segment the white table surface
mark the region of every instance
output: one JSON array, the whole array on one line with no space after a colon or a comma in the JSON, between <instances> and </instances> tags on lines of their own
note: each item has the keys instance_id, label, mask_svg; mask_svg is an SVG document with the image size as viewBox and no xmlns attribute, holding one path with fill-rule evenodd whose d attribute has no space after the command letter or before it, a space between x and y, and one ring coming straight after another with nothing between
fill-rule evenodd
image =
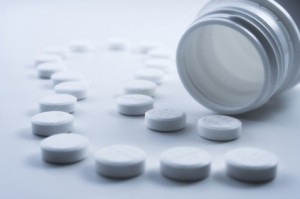
<instances>
[{"instance_id":1,"label":"white table surface","mask_svg":"<svg viewBox=\"0 0 300 199\"><path fill-rule=\"evenodd\" d=\"M46 1L0 1L0 65L1 69L0 88L1 96L0 111L0 159L0 199L42 199L75 199L84 198L88 199L101 198L117 199L164 198L201 198L214 199L218 198L269 199L300 199L300 157L299 152L300 130L300 86L271 100L267 105L256 111L238 116L242 120L244 127L241 138L235 141L220 143L208 141L199 137L196 132L196 123L199 117L212 113L194 101L182 86L175 69L167 75L164 84L159 87L156 99L156 107L171 107L178 108L186 112L188 117L188 127L182 131L174 133L158 133L145 128L142 117L128 117L117 114L114 99L121 91L123 83L131 79L134 72L143 65L143 57L133 52L113 53L103 49L110 37L121 37L129 39L134 45L141 41L160 41L174 52L180 36L192 20L205 1L199 0L158 0L146 1L130 0L90 1L52 0ZM41 158L39 144L42 138L32 135L30 127L30 118L38 111L37 102L39 98L52 92L50 80L39 80L32 65L35 57L48 47L58 45L67 45L72 41L78 39L91 40L99 49L95 52L74 56L68 61L71 69L84 73L91 87L89 99L80 102L75 117L76 127L74 132L87 136L91 142L91 154L86 160L76 164L60 166L44 163ZM257 147L273 152L280 160L278 175L274 181L263 184L248 184L235 181L224 175L224 153L238 147ZM195 146L206 150L214 156L211 174L206 180L193 183L179 183L163 178L159 172L158 157L163 150L177 146ZM111 144L131 144L143 148L148 154L147 167L144 175L128 180L114 180L103 178L95 173L92 151Z\"/></svg>"}]
</instances>

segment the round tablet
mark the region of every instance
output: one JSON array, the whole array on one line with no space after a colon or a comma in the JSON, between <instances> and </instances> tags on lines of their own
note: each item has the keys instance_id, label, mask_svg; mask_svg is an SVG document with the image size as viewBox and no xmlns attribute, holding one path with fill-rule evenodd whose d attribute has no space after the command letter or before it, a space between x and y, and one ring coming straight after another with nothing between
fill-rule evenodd
<instances>
[{"instance_id":1,"label":"round tablet","mask_svg":"<svg viewBox=\"0 0 300 199\"><path fill-rule=\"evenodd\" d=\"M226 164L226 173L231 177L238 180L249 182L262 182L271 180L275 178L276 174L277 167L278 161L276 157L272 154L266 151L258 149L252 148L239 148L241 149L236 149L229 152L225 154Z\"/></svg>"},{"instance_id":2,"label":"round tablet","mask_svg":"<svg viewBox=\"0 0 300 199\"><path fill-rule=\"evenodd\" d=\"M56 55L62 57L60 58L65 59L69 57L70 55L70 53L68 49L64 47L53 47L45 49L44 53L52 55Z\"/></svg>"},{"instance_id":3,"label":"round tablet","mask_svg":"<svg viewBox=\"0 0 300 199\"><path fill-rule=\"evenodd\" d=\"M77 100L74 96L66 94L53 94L44 97L39 100L39 104L40 112L55 111L60 111L69 113L73 113L75 110L77 102Z\"/></svg>"},{"instance_id":4,"label":"round tablet","mask_svg":"<svg viewBox=\"0 0 300 199\"><path fill-rule=\"evenodd\" d=\"M154 104L154 100L150 96L135 94L131 94L127 95L124 95L116 99L117 104L118 112L125 115L135 116L139 115L143 115L149 110L153 109Z\"/></svg>"},{"instance_id":5,"label":"round tablet","mask_svg":"<svg viewBox=\"0 0 300 199\"><path fill-rule=\"evenodd\" d=\"M114 39L110 39L108 43L108 48L111 50L124 50L128 48L128 41L124 39L116 38L112 38Z\"/></svg>"},{"instance_id":6,"label":"round tablet","mask_svg":"<svg viewBox=\"0 0 300 199\"><path fill-rule=\"evenodd\" d=\"M84 159L87 156L88 152L88 148L89 142L87 138L81 135L75 134L57 134L59 135L54 135L44 139L41 143L42 156L44 160L51 163L62 164L67 164L77 162Z\"/></svg>"},{"instance_id":7,"label":"round tablet","mask_svg":"<svg viewBox=\"0 0 300 199\"><path fill-rule=\"evenodd\" d=\"M200 136L206 139L217 141L226 141L233 140L238 138L241 132L242 126L242 124L240 120L231 117L220 115L210 115L199 119L198 123L198 127L197 129Z\"/></svg>"},{"instance_id":8,"label":"round tablet","mask_svg":"<svg viewBox=\"0 0 300 199\"><path fill-rule=\"evenodd\" d=\"M37 67L38 76L41 78L50 79L53 74L64 70L66 69L66 65L62 62L58 61L59 62L51 62L39 64Z\"/></svg>"},{"instance_id":9,"label":"round tablet","mask_svg":"<svg viewBox=\"0 0 300 199\"><path fill-rule=\"evenodd\" d=\"M61 71L63 72L58 72L53 74L51 77L52 81L54 86L61 83L65 82L76 81L82 81L83 79L83 75L81 73L72 71Z\"/></svg>"},{"instance_id":10,"label":"round tablet","mask_svg":"<svg viewBox=\"0 0 300 199\"><path fill-rule=\"evenodd\" d=\"M88 52L92 50L93 49L93 45L92 42L88 41L81 40L83 41L75 41L70 44L70 47L71 51L76 52Z\"/></svg>"},{"instance_id":11,"label":"round tablet","mask_svg":"<svg viewBox=\"0 0 300 199\"><path fill-rule=\"evenodd\" d=\"M134 81L127 82L124 86L124 93L127 94L138 94L151 96L155 96L156 90L156 84L150 81L144 80L132 80Z\"/></svg>"},{"instance_id":12,"label":"round tablet","mask_svg":"<svg viewBox=\"0 0 300 199\"><path fill-rule=\"evenodd\" d=\"M88 93L88 88L87 84L86 84L82 82L64 82L55 86L54 89L56 93L64 94L68 94L73 96L77 98L77 100L82 100L86 98Z\"/></svg>"},{"instance_id":13,"label":"round tablet","mask_svg":"<svg viewBox=\"0 0 300 199\"><path fill-rule=\"evenodd\" d=\"M59 111L48 111L50 112L45 112L39 113L32 117L31 124L32 122L32 132L37 135L44 136L50 136L55 134L72 132L73 128L73 123L74 117L68 113Z\"/></svg>"},{"instance_id":14,"label":"round tablet","mask_svg":"<svg viewBox=\"0 0 300 199\"><path fill-rule=\"evenodd\" d=\"M153 82L157 84L158 85L162 83L164 76L164 72L160 71L162 70L152 69L142 69L138 71L135 74L135 78L137 79L144 80L148 80Z\"/></svg>"},{"instance_id":15,"label":"round tablet","mask_svg":"<svg viewBox=\"0 0 300 199\"><path fill-rule=\"evenodd\" d=\"M96 171L100 174L107 177L112 178L130 178L139 175L144 171L146 155L144 151L136 147L127 145L114 145L98 150L95 155L96 167Z\"/></svg>"},{"instance_id":16,"label":"round tablet","mask_svg":"<svg viewBox=\"0 0 300 199\"><path fill-rule=\"evenodd\" d=\"M158 58L152 58L145 61L145 67L148 68L153 69L157 69L162 71L166 73L167 72L168 72L172 64L170 60L166 59Z\"/></svg>"},{"instance_id":17,"label":"round tablet","mask_svg":"<svg viewBox=\"0 0 300 199\"><path fill-rule=\"evenodd\" d=\"M138 51L141 53L147 53L151 50L153 49L160 48L162 45L160 43L154 42L142 42L138 44Z\"/></svg>"},{"instance_id":18,"label":"round tablet","mask_svg":"<svg viewBox=\"0 0 300 199\"><path fill-rule=\"evenodd\" d=\"M211 156L206 152L197 148L191 147L178 147L170 149L163 152L160 157L160 165L161 173L166 177L174 180L183 181L193 181L200 180L205 178L209 175L211 162Z\"/></svg>"},{"instance_id":19,"label":"round tablet","mask_svg":"<svg viewBox=\"0 0 300 199\"><path fill-rule=\"evenodd\" d=\"M145 123L148 128L157 131L167 131L165 132L172 131L177 131L183 129L186 125L186 114L183 112L178 110L167 108L163 109L153 109L146 112L145 117Z\"/></svg>"},{"instance_id":20,"label":"round tablet","mask_svg":"<svg viewBox=\"0 0 300 199\"><path fill-rule=\"evenodd\" d=\"M62 61L61 57L56 55L42 54L44 55L41 55L37 57L36 56L35 62L35 66L37 66L43 63L53 62L57 62Z\"/></svg>"},{"instance_id":21,"label":"round tablet","mask_svg":"<svg viewBox=\"0 0 300 199\"><path fill-rule=\"evenodd\" d=\"M153 49L148 52L148 57L151 58L157 58L170 59L172 56L170 52L166 50L162 49Z\"/></svg>"}]
</instances>

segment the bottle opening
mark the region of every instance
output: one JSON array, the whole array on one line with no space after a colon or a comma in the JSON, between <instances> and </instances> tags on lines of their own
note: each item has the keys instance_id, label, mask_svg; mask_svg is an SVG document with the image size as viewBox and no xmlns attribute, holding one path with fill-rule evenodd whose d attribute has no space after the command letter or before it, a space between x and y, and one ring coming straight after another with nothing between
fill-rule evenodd
<instances>
[{"instance_id":1,"label":"bottle opening","mask_svg":"<svg viewBox=\"0 0 300 199\"><path fill-rule=\"evenodd\" d=\"M208 101L219 105L222 107L235 108L244 107L252 103L260 94L264 85L264 66L262 58L257 47L254 43L245 33L240 31L235 28L228 25L207 23L199 26L188 33L181 44L183 48L183 61L189 79L196 88L198 93ZM213 109L213 107L207 106Z\"/></svg>"}]
</instances>

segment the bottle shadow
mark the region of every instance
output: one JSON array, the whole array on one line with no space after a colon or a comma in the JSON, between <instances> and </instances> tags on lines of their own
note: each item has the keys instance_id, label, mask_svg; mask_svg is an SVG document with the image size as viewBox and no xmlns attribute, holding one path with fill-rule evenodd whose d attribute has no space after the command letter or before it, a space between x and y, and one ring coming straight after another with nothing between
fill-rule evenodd
<instances>
[{"instance_id":1,"label":"bottle shadow","mask_svg":"<svg viewBox=\"0 0 300 199\"><path fill-rule=\"evenodd\" d=\"M277 95L270 99L266 104L259 108L245 113L234 115L236 117L240 119L252 121L263 121L261 120L267 121L272 119L275 117L282 115L297 106L298 102L297 103L298 97L294 97L297 95L297 91L295 89L284 93L280 95Z\"/></svg>"}]
</instances>

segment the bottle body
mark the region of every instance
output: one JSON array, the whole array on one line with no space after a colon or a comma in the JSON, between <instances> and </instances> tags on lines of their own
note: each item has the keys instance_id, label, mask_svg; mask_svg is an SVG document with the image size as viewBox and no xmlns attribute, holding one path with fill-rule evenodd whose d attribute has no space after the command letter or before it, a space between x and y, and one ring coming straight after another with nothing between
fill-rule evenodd
<instances>
[{"instance_id":1,"label":"bottle body","mask_svg":"<svg viewBox=\"0 0 300 199\"><path fill-rule=\"evenodd\" d=\"M238 114L253 110L265 104L271 97L292 87L298 83L300 79L300 60L298 54L300 55L300 34L296 23L288 12L282 5L275 1L271 0L214 0L207 5L197 16L194 21L182 37L178 46L177 53L177 64L180 77L184 85L191 95L199 102L208 108L220 113L229 114Z\"/></svg>"}]
</instances>

